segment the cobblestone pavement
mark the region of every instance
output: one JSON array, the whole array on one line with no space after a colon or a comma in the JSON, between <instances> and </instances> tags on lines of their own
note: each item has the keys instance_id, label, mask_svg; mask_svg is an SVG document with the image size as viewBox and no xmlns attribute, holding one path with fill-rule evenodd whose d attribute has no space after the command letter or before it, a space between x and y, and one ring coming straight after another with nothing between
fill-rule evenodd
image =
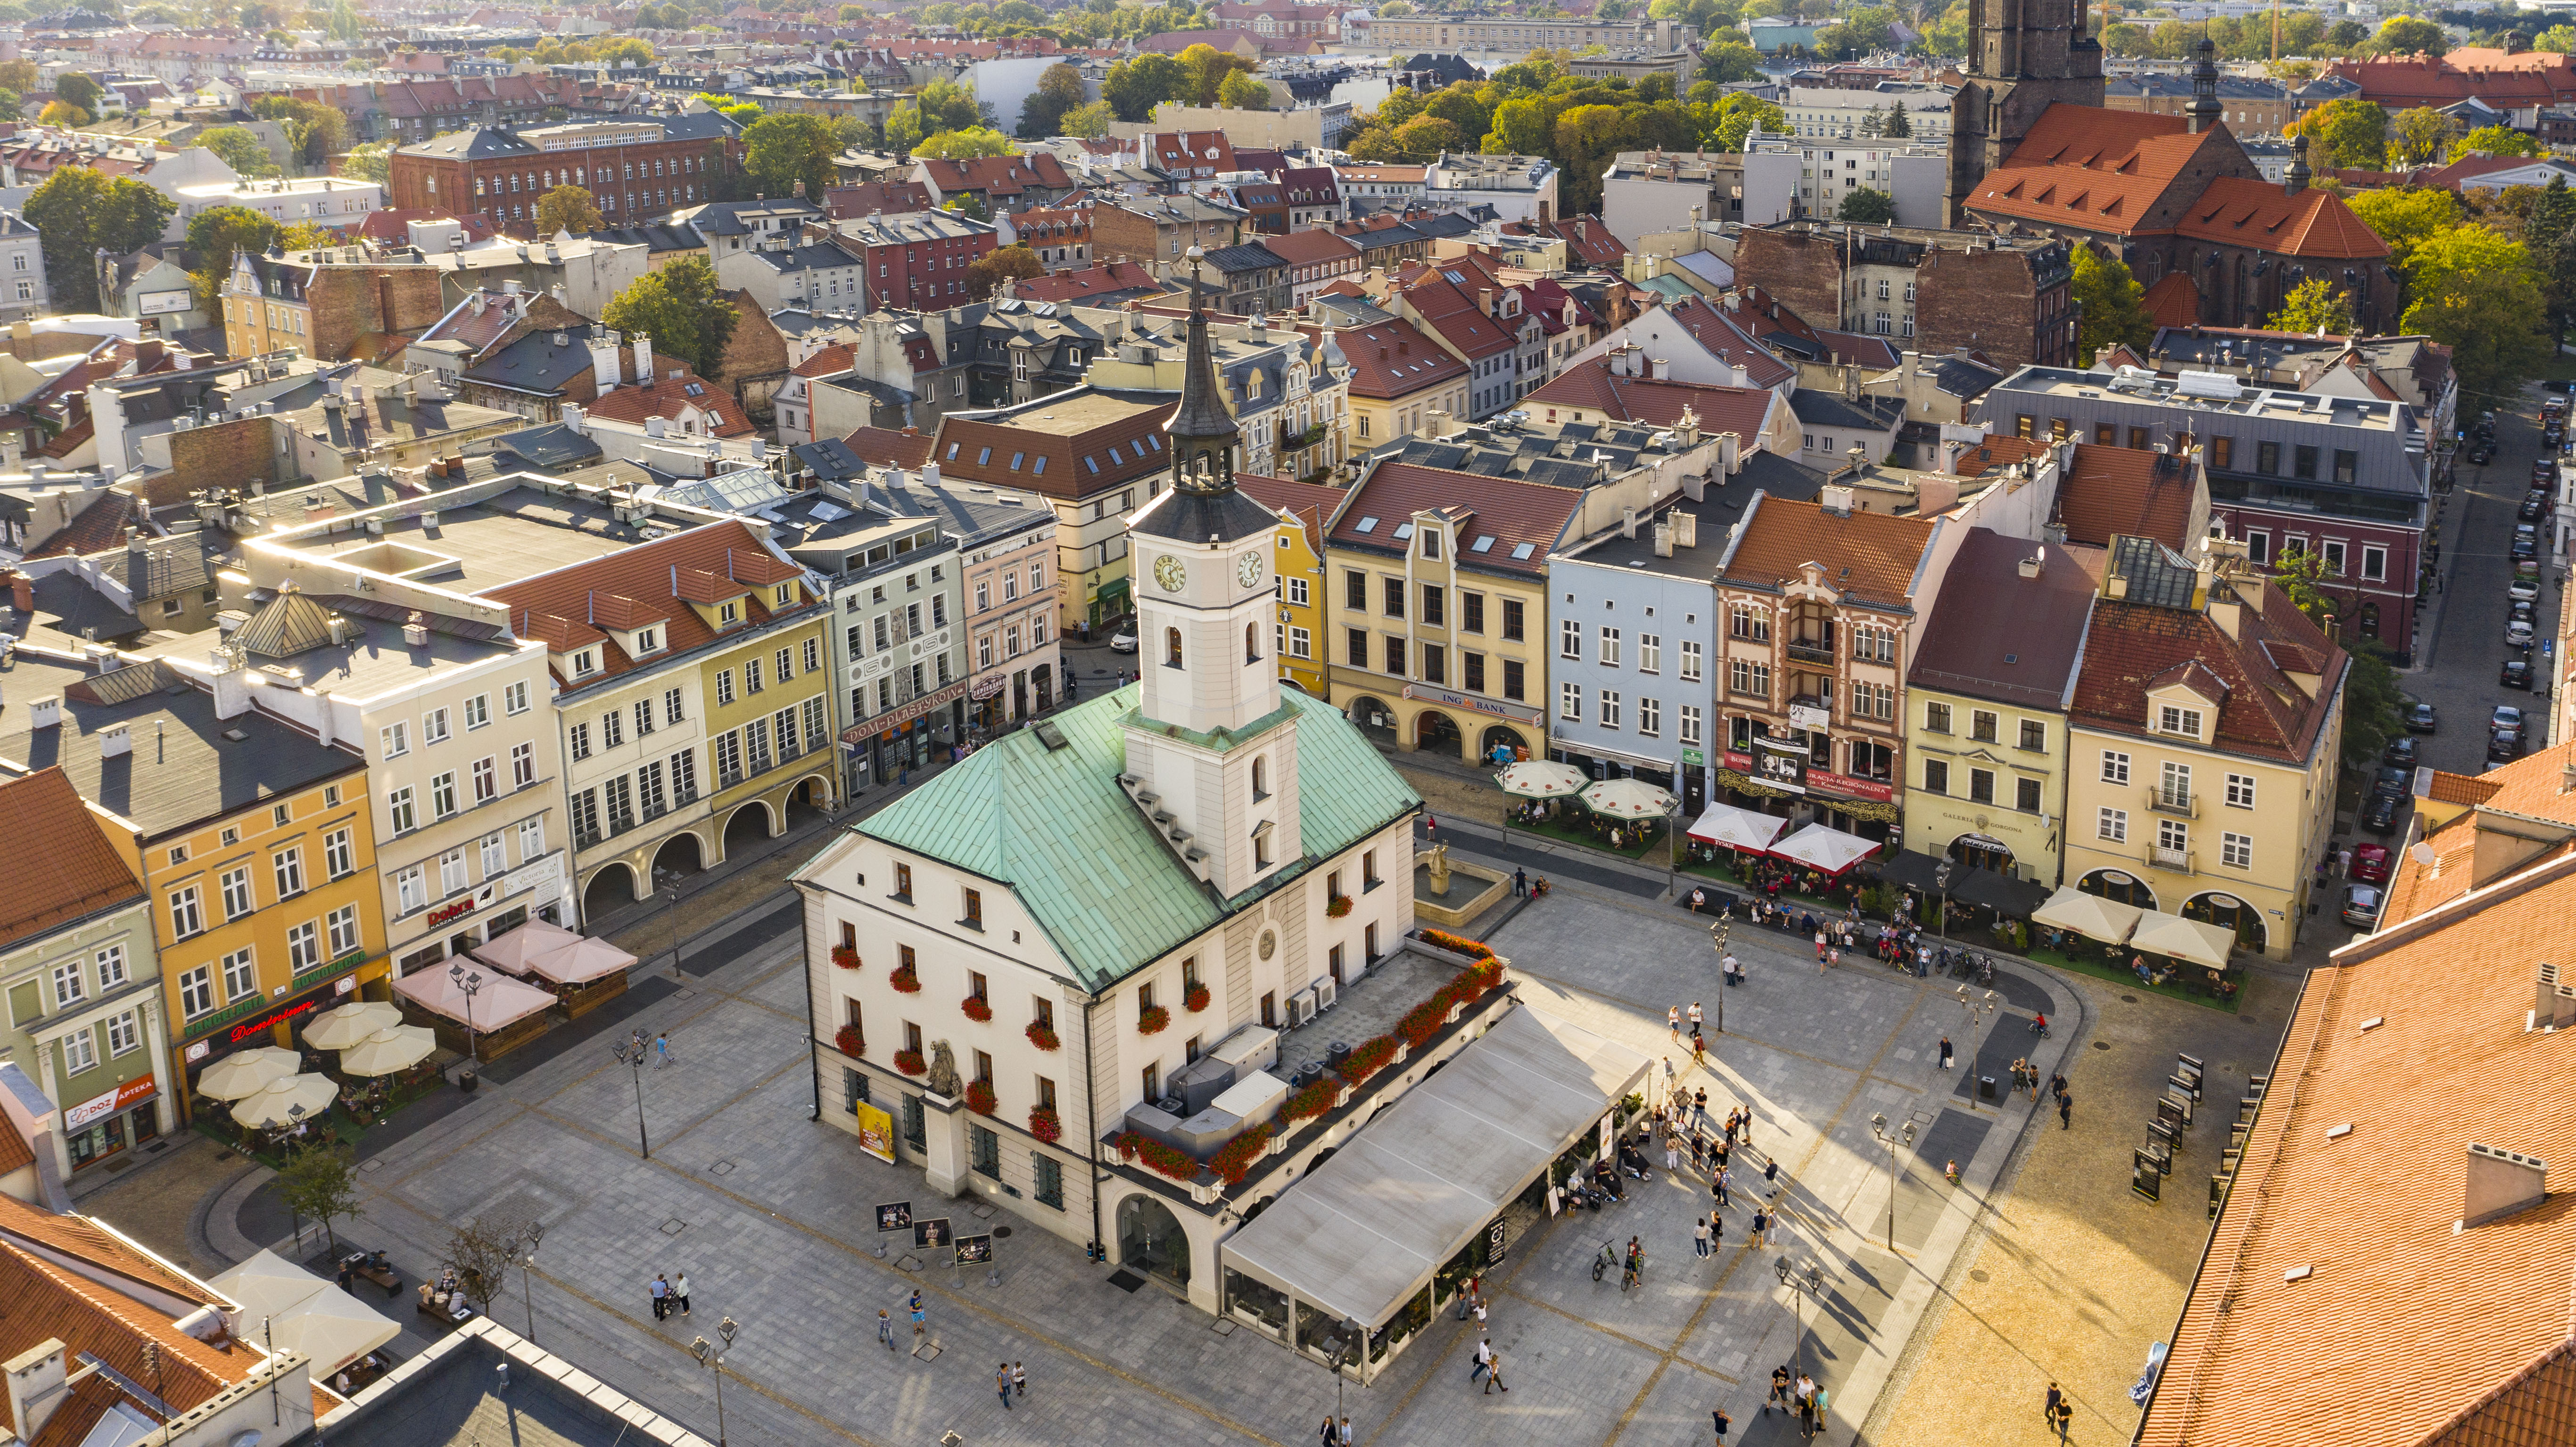
<instances>
[{"instance_id":1,"label":"cobblestone pavement","mask_svg":"<svg viewBox=\"0 0 2576 1447\"><path fill-rule=\"evenodd\" d=\"M1250 1332L1235 1332L1152 1289L1120 1293L1075 1245L1000 1213L1000 1284L878 1257L870 1203L925 1195L920 1174L865 1158L848 1135L815 1122L797 938L780 915L708 933L692 945L680 978L616 1026L670 1031L676 1064L642 1073L651 1160L638 1153L636 1079L578 1031L491 1072L476 1098L362 1161L368 1217L343 1233L386 1248L408 1279L433 1269L451 1225L477 1217L543 1221L549 1229L532 1283L536 1338L652 1406L714 1435L714 1383L684 1349L727 1313L744 1323L725 1396L726 1431L750 1443L926 1443L953 1429L970 1442L1302 1442L1335 1399L1330 1375ZM2021 1133L2029 1102L1972 1115L1963 1072L1944 1076L1932 1064L1941 1031L1968 1046L1955 1006L1937 986L1861 965L1821 975L1797 940L1746 929L1735 941L1754 978L1732 996L1708 1081L1715 1107L1743 1100L1758 1122L1718 1255L1695 1259L1688 1227L1710 1198L1702 1179L1633 1182L1629 1203L1536 1225L1498 1276L1492 1334L1506 1356L1508 1394L1471 1387L1464 1328L1445 1318L1345 1407L1368 1443L1451 1443L1470 1412L1476 1441L1705 1443L1711 1407L1727 1404L1743 1442L1786 1439L1786 1422L1757 1410L1770 1367L1799 1358L1833 1390L1833 1441L1850 1441ZM1713 997L1714 960L1701 922L1657 899L1662 881L1605 869L1590 883L1565 869L1558 894L1518 912L1494 935L1533 1003L1682 1064L1662 1025L1664 1006ZM279 1234L250 1177L212 1160L178 1163L212 1193L193 1213L197 1256L240 1257ZM171 1250L179 1189L139 1173L94 1203L112 1221L130 1191L136 1231ZM1759 1164L1775 1155L1782 1167L1784 1238L1759 1254L1743 1247ZM931 1313L925 1349L887 1353L870 1327L918 1286ZM1594 1250L1639 1235L1651 1262L1642 1291L1589 1279ZM1902 1171L1890 1251L1888 1155L1870 1137L1870 1115L1925 1129ZM701 1316L653 1323L643 1289L654 1273L687 1271ZM1792 1309L1769 1264L1782 1251L1821 1266L1822 1296ZM2076 1000L2060 981L2014 978L2005 993L2072 1023ZM987 1389L993 1362L1026 1362L1031 1396L1006 1413ZM2000 1063L2027 1046L2008 1014L1985 1054ZM514 1276L494 1314L522 1328L530 1306ZM1464 856L1489 842L1442 825ZM1952 1156L1965 1172L1957 1192L1940 1175Z\"/></svg>"}]
</instances>

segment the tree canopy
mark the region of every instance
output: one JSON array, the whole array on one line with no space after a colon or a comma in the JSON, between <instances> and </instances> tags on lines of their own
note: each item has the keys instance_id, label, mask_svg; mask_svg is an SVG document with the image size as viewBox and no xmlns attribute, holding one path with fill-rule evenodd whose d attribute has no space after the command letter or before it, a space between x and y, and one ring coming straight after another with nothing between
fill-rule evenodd
<instances>
[{"instance_id":1,"label":"tree canopy","mask_svg":"<svg viewBox=\"0 0 2576 1447\"><path fill-rule=\"evenodd\" d=\"M539 197L535 212L535 226L540 235L551 236L564 231L579 236L598 230L602 224L602 216L590 191L583 187L562 183Z\"/></svg>"},{"instance_id":2,"label":"tree canopy","mask_svg":"<svg viewBox=\"0 0 2576 1447\"><path fill-rule=\"evenodd\" d=\"M281 169L262 142L248 130L238 126L226 126L209 130L201 135L198 143L226 164L238 175L245 178L271 177L280 174Z\"/></svg>"},{"instance_id":3,"label":"tree canopy","mask_svg":"<svg viewBox=\"0 0 2576 1447\"><path fill-rule=\"evenodd\" d=\"M2265 323L2270 329L2311 334L2354 335L2358 329L2350 293L2321 278L2312 278L2299 284L2284 298L2282 308Z\"/></svg>"},{"instance_id":4,"label":"tree canopy","mask_svg":"<svg viewBox=\"0 0 2576 1447\"><path fill-rule=\"evenodd\" d=\"M25 219L39 229L49 288L59 311L96 312L99 302L94 254L100 249L121 257L160 237L179 203L146 183L132 178L110 178L85 165L57 169L29 196L22 209Z\"/></svg>"},{"instance_id":5,"label":"tree canopy","mask_svg":"<svg viewBox=\"0 0 2576 1447\"><path fill-rule=\"evenodd\" d=\"M1885 192L1867 188L1859 188L1847 192L1838 206L1837 219L1848 223L1877 225L1892 224L1896 218L1892 196Z\"/></svg>"},{"instance_id":6,"label":"tree canopy","mask_svg":"<svg viewBox=\"0 0 2576 1447\"><path fill-rule=\"evenodd\" d=\"M1005 156L1017 153L1017 147L1010 137L988 127L970 126L930 136L913 147L913 154L937 159L960 160L991 156Z\"/></svg>"},{"instance_id":7,"label":"tree canopy","mask_svg":"<svg viewBox=\"0 0 2576 1447\"><path fill-rule=\"evenodd\" d=\"M832 161L842 145L830 124L818 115L783 113L761 117L744 130L745 156L743 171L762 196L791 197L801 183L807 200L819 204L834 175Z\"/></svg>"},{"instance_id":8,"label":"tree canopy","mask_svg":"<svg viewBox=\"0 0 2576 1447\"><path fill-rule=\"evenodd\" d=\"M2121 259L2103 255L2086 243L2073 247L2071 290L2082 311L2079 338L2080 365L2090 366L2102 350L2125 342L2142 350L2151 338L2151 327L2140 302L2144 290Z\"/></svg>"},{"instance_id":9,"label":"tree canopy","mask_svg":"<svg viewBox=\"0 0 2576 1447\"><path fill-rule=\"evenodd\" d=\"M703 255L690 255L645 275L627 286L603 310L601 321L613 330L650 337L657 351L680 359L710 381L719 376L726 347L741 316L718 282L713 267Z\"/></svg>"}]
</instances>

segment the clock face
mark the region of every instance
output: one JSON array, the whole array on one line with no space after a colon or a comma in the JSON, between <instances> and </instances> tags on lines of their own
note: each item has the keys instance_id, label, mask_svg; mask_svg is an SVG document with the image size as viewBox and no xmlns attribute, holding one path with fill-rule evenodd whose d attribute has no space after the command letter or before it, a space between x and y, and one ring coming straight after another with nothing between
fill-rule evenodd
<instances>
[{"instance_id":1,"label":"clock face","mask_svg":"<svg viewBox=\"0 0 2576 1447\"><path fill-rule=\"evenodd\" d=\"M1236 572L1238 583L1245 588L1254 587L1261 579L1264 569L1264 556L1258 551L1248 551L1239 555L1236 561Z\"/></svg>"},{"instance_id":2,"label":"clock face","mask_svg":"<svg viewBox=\"0 0 2576 1447\"><path fill-rule=\"evenodd\" d=\"M1186 570L1182 561L1177 557L1166 555L1156 561L1153 567L1153 574L1157 582L1166 592L1179 592L1186 584Z\"/></svg>"}]
</instances>

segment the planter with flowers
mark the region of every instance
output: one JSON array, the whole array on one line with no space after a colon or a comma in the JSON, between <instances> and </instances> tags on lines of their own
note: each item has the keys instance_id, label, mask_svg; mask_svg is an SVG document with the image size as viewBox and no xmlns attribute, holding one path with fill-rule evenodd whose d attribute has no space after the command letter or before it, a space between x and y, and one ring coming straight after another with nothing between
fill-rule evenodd
<instances>
[{"instance_id":1,"label":"planter with flowers","mask_svg":"<svg viewBox=\"0 0 2576 1447\"><path fill-rule=\"evenodd\" d=\"M1229 1186L1239 1184L1248 1173L1253 1163L1266 1153L1273 1131L1268 1124L1260 1124L1249 1128L1222 1147L1208 1162L1209 1169Z\"/></svg>"},{"instance_id":2,"label":"planter with flowers","mask_svg":"<svg viewBox=\"0 0 2576 1447\"><path fill-rule=\"evenodd\" d=\"M846 945L834 946L830 953L833 964L840 968L854 970L860 968L861 960L854 947Z\"/></svg>"},{"instance_id":3,"label":"planter with flowers","mask_svg":"<svg viewBox=\"0 0 2576 1447\"><path fill-rule=\"evenodd\" d=\"M853 1058L864 1058L865 1046L859 1027L854 1024L844 1024L837 1029L834 1038L835 1047L840 1053Z\"/></svg>"},{"instance_id":4,"label":"planter with flowers","mask_svg":"<svg viewBox=\"0 0 2576 1447\"><path fill-rule=\"evenodd\" d=\"M921 1052L912 1050L905 1050L895 1053L894 1062L899 1071L908 1076L920 1077L926 1073L926 1063Z\"/></svg>"},{"instance_id":5,"label":"planter with flowers","mask_svg":"<svg viewBox=\"0 0 2576 1447\"><path fill-rule=\"evenodd\" d=\"M918 993L922 987L916 971L910 968L899 968L891 975L891 983L899 993Z\"/></svg>"},{"instance_id":6,"label":"planter with flowers","mask_svg":"<svg viewBox=\"0 0 2576 1447\"><path fill-rule=\"evenodd\" d=\"M1029 1133L1041 1142L1054 1143L1061 1139L1063 1128L1058 1112L1045 1107L1036 1107L1031 1110L1028 1122Z\"/></svg>"},{"instance_id":7,"label":"planter with flowers","mask_svg":"<svg viewBox=\"0 0 2576 1447\"><path fill-rule=\"evenodd\" d=\"M1211 993L1205 985L1193 985L1185 992L1184 1001L1185 1008L1192 1013L1203 1012L1208 1006L1211 999Z\"/></svg>"},{"instance_id":8,"label":"planter with flowers","mask_svg":"<svg viewBox=\"0 0 2576 1447\"><path fill-rule=\"evenodd\" d=\"M968 1108L978 1114L991 1115L995 1113L998 1103L994 1088L989 1082L978 1080L967 1083L965 1097Z\"/></svg>"},{"instance_id":9,"label":"planter with flowers","mask_svg":"<svg viewBox=\"0 0 2576 1447\"><path fill-rule=\"evenodd\" d=\"M1130 1131L1119 1134L1112 1142L1123 1160L1131 1163L1139 1161L1157 1173L1177 1181L1194 1182L1200 1171L1200 1163L1188 1154L1168 1144L1137 1132Z\"/></svg>"},{"instance_id":10,"label":"planter with flowers","mask_svg":"<svg viewBox=\"0 0 2576 1447\"><path fill-rule=\"evenodd\" d=\"M1398 1041L1392 1036L1382 1035L1366 1041L1351 1050L1339 1068L1340 1075L1355 1088L1396 1060Z\"/></svg>"},{"instance_id":11,"label":"planter with flowers","mask_svg":"<svg viewBox=\"0 0 2576 1447\"><path fill-rule=\"evenodd\" d=\"M1282 1116L1286 1121L1297 1122L1321 1117L1338 1105L1346 1082L1342 1078L1328 1074L1289 1096L1282 1107Z\"/></svg>"},{"instance_id":12,"label":"planter with flowers","mask_svg":"<svg viewBox=\"0 0 2576 1447\"><path fill-rule=\"evenodd\" d=\"M1328 918L1338 919L1348 915L1352 908L1352 899L1348 896L1335 896L1328 903L1326 911Z\"/></svg>"},{"instance_id":13,"label":"planter with flowers","mask_svg":"<svg viewBox=\"0 0 2576 1447\"><path fill-rule=\"evenodd\" d=\"M989 1022L992 1017L992 1010L988 1001L979 996L969 996L961 1004L962 1011L971 1020L979 1022Z\"/></svg>"},{"instance_id":14,"label":"planter with flowers","mask_svg":"<svg viewBox=\"0 0 2576 1447\"><path fill-rule=\"evenodd\" d=\"M1041 1023L1033 1021L1026 1027L1025 1034L1031 1044L1042 1051L1053 1052L1060 1048L1060 1039L1056 1031Z\"/></svg>"},{"instance_id":15,"label":"planter with flowers","mask_svg":"<svg viewBox=\"0 0 2576 1447\"><path fill-rule=\"evenodd\" d=\"M1140 1034L1147 1035L1158 1034L1170 1024L1170 1016L1166 1007L1154 1006L1146 1009L1140 1013L1137 1027Z\"/></svg>"}]
</instances>

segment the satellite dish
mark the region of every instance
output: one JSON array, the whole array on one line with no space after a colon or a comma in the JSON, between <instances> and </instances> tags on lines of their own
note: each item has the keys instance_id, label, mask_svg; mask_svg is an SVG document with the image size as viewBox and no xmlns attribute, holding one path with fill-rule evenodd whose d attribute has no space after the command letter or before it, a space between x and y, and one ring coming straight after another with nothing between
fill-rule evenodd
<instances>
[{"instance_id":1,"label":"satellite dish","mask_svg":"<svg viewBox=\"0 0 2576 1447\"><path fill-rule=\"evenodd\" d=\"M2408 848L2408 857L2418 865L2429 868L2436 864L2436 853L2428 843L2419 841Z\"/></svg>"}]
</instances>

